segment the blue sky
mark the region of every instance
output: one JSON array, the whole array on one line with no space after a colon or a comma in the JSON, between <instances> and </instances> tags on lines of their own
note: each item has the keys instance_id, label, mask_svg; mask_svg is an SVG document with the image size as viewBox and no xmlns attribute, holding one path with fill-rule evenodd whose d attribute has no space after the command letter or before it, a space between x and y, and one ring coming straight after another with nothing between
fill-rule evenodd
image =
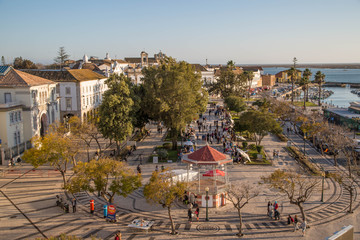
<instances>
[{"instance_id":1,"label":"blue sky","mask_svg":"<svg viewBox=\"0 0 360 240\"><path fill-rule=\"evenodd\" d=\"M74 1L62 0L0 0L0 56L4 56L8 62L18 55L36 62L51 63L56 55L59 47L63 45L73 59L79 59L85 54L103 58L108 51L113 58L136 57L144 50L152 55L160 50L173 57L193 63L204 64L206 57L211 64L225 63L232 58L237 64L290 63L295 55L301 63L341 63L360 62L360 0L217 0L199 0L185 1L166 0L108 1L78 0Z\"/></svg>"}]
</instances>

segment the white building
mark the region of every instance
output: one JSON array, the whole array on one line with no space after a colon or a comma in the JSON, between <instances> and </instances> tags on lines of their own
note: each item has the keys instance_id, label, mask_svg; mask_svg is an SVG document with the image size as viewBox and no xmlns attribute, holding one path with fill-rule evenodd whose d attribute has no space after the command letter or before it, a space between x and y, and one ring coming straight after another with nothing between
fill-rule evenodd
<instances>
[{"instance_id":1,"label":"white building","mask_svg":"<svg viewBox=\"0 0 360 240\"><path fill-rule=\"evenodd\" d=\"M253 72L254 76L252 82L251 88L255 88L263 86L262 85L262 83L261 76L263 72L263 70L261 66L251 66L247 67L241 67L243 71L249 71Z\"/></svg>"},{"instance_id":2,"label":"white building","mask_svg":"<svg viewBox=\"0 0 360 240\"><path fill-rule=\"evenodd\" d=\"M215 78L214 69L210 69L210 70L199 64L190 64L195 68L195 72L200 73L202 78L203 82L205 85L214 83L215 82Z\"/></svg>"},{"instance_id":3,"label":"white building","mask_svg":"<svg viewBox=\"0 0 360 240\"><path fill-rule=\"evenodd\" d=\"M1 159L10 159L10 156L17 156L24 152L25 149L31 147L30 139L35 136L43 136L47 131L49 124L59 120L60 112L58 99L56 93L56 83L52 81L39 77L14 69L9 66L0 66L0 123L1 155Z\"/></svg>"},{"instance_id":4,"label":"white building","mask_svg":"<svg viewBox=\"0 0 360 240\"><path fill-rule=\"evenodd\" d=\"M35 75L49 79L59 83L57 91L60 97L60 117L62 121L65 121L72 116L77 116L83 121L95 116L96 110L100 105L102 101L103 93L108 89L105 83L106 77L87 69L70 69L72 70L55 71L27 70Z\"/></svg>"}]
</instances>

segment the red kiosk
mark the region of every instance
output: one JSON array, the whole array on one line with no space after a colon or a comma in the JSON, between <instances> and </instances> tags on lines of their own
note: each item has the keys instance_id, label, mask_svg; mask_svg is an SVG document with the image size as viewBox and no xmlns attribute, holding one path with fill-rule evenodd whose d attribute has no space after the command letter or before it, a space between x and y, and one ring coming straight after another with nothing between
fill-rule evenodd
<instances>
[{"instance_id":1,"label":"red kiosk","mask_svg":"<svg viewBox=\"0 0 360 240\"><path fill-rule=\"evenodd\" d=\"M206 194L208 194L208 207L218 207L222 206L226 204L226 189L229 183L226 164L232 162L232 158L228 155L221 153L215 149L207 145L192 153L184 155L182 161L188 164L187 166L188 176L190 170L193 170L193 166L196 166L198 171L198 179L190 181L189 177L186 178L189 184L189 196L192 200L192 195L197 197L195 201L198 205L202 207L206 207Z\"/></svg>"}]
</instances>

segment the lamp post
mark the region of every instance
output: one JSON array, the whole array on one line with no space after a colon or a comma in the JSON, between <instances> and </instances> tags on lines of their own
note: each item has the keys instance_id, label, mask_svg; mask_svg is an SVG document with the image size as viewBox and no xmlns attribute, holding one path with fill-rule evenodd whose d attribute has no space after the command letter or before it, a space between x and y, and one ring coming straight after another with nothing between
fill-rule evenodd
<instances>
[{"instance_id":1,"label":"lamp post","mask_svg":"<svg viewBox=\"0 0 360 240\"><path fill-rule=\"evenodd\" d=\"M209 221L208 214L208 202L209 198L208 194L209 190L209 187L207 187L205 188L206 194L206 217L205 221Z\"/></svg>"},{"instance_id":2,"label":"lamp post","mask_svg":"<svg viewBox=\"0 0 360 240\"><path fill-rule=\"evenodd\" d=\"M322 187L321 198L321 202L323 202L324 188L324 181L325 177L325 173L323 170L322 175Z\"/></svg>"}]
</instances>

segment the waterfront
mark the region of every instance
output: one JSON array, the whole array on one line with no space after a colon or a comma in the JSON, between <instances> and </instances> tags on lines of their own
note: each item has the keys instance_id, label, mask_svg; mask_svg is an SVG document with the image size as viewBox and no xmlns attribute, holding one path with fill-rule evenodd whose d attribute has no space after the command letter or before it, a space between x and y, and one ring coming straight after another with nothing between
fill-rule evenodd
<instances>
[{"instance_id":1,"label":"waterfront","mask_svg":"<svg viewBox=\"0 0 360 240\"><path fill-rule=\"evenodd\" d=\"M360 83L360 69L342 69L312 68L309 69L313 72L312 79L313 81L314 76L317 71L322 71L325 75L325 82L343 82L356 83ZM333 91L335 93L323 101L324 103L332 104L336 107L349 107L349 103L355 101L360 101L360 97L355 94L351 93L352 88L347 87L343 88L339 87L325 87L324 89ZM286 68L279 67L273 68L264 68L264 74L275 74L279 72L288 69ZM303 72L304 68L298 68Z\"/></svg>"}]
</instances>

